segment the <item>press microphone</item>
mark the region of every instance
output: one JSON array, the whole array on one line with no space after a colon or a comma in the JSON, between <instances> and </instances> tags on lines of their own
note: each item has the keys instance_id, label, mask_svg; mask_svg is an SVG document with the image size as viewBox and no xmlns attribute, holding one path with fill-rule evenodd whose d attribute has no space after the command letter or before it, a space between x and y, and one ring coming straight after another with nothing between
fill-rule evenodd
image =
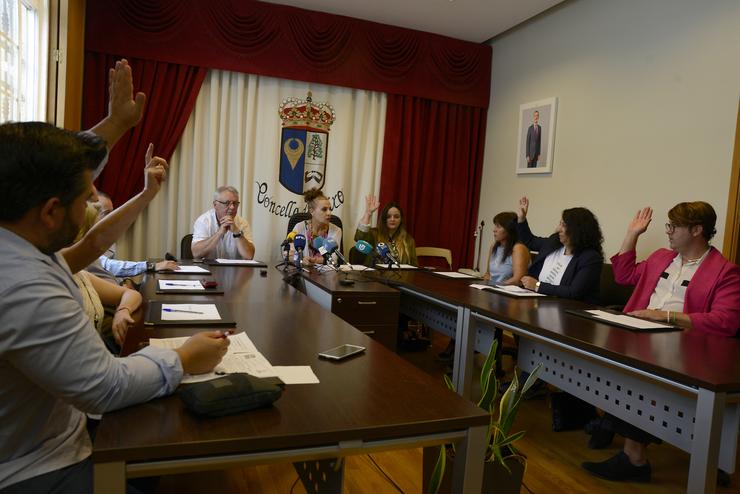
<instances>
[{"instance_id":1,"label":"press microphone","mask_svg":"<svg viewBox=\"0 0 740 494\"><path fill-rule=\"evenodd\" d=\"M319 236L314 238L312 244L313 248L318 251L323 255L325 254L325 251L322 251L323 246L324 248L325 242L324 238Z\"/></svg>"},{"instance_id":2,"label":"press microphone","mask_svg":"<svg viewBox=\"0 0 740 494\"><path fill-rule=\"evenodd\" d=\"M299 269L302 267L303 251L306 245L306 237L301 234L296 234L293 241L293 244L297 254L295 266Z\"/></svg>"},{"instance_id":3,"label":"press microphone","mask_svg":"<svg viewBox=\"0 0 740 494\"><path fill-rule=\"evenodd\" d=\"M323 243L323 247L327 253L323 254L326 258L330 257L332 254L336 254L340 261L345 264L349 264L341 252L338 247L339 247L335 240L331 239L332 238L327 238Z\"/></svg>"},{"instance_id":4,"label":"press microphone","mask_svg":"<svg viewBox=\"0 0 740 494\"><path fill-rule=\"evenodd\" d=\"M282 242L281 247L282 250L289 250L289 247L292 242L297 234L295 231L291 231L286 237L284 241Z\"/></svg>"},{"instance_id":5,"label":"press microphone","mask_svg":"<svg viewBox=\"0 0 740 494\"><path fill-rule=\"evenodd\" d=\"M385 243L381 242L377 244L376 249L378 253L384 261L385 259L391 268L394 263L400 267L400 263L391 252L389 247Z\"/></svg>"},{"instance_id":6,"label":"press microphone","mask_svg":"<svg viewBox=\"0 0 740 494\"><path fill-rule=\"evenodd\" d=\"M368 242L363 240L358 240L355 245L355 249L360 253L366 255L370 255L374 253L374 251L372 247Z\"/></svg>"}]
</instances>

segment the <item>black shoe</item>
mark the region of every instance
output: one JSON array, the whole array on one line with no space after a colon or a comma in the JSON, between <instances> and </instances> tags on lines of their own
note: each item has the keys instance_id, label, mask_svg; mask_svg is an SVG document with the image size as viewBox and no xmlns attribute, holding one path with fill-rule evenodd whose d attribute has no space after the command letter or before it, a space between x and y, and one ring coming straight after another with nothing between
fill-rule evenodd
<instances>
[{"instance_id":1,"label":"black shoe","mask_svg":"<svg viewBox=\"0 0 740 494\"><path fill-rule=\"evenodd\" d=\"M721 487L730 487L731 483L731 479L730 475L726 472L720 469L718 469L717 476L717 485Z\"/></svg>"},{"instance_id":2,"label":"black shoe","mask_svg":"<svg viewBox=\"0 0 740 494\"><path fill-rule=\"evenodd\" d=\"M619 481L646 482L650 482L651 478L651 468L649 462L641 466L636 466L631 463L627 455L622 451L607 460L602 462L586 462L582 463L582 467L591 473L597 476L608 480Z\"/></svg>"},{"instance_id":3,"label":"black shoe","mask_svg":"<svg viewBox=\"0 0 740 494\"><path fill-rule=\"evenodd\" d=\"M455 340L451 339L448 344L444 351L440 352L437 356L437 360L443 362L448 362L452 361L454 357L455 345Z\"/></svg>"}]
</instances>

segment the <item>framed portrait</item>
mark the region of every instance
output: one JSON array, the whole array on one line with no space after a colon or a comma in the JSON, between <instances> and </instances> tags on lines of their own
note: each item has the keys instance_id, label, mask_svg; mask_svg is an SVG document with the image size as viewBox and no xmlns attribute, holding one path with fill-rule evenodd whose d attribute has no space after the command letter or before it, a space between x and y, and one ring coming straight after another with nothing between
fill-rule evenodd
<instances>
[{"instance_id":1,"label":"framed portrait","mask_svg":"<svg viewBox=\"0 0 740 494\"><path fill-rule=\"evenodd\" d=\"M518 132L518 151L516 163L516 174L525 174L551 173L552 171L557 105L557 97L548 98L520 105Z\"/></svg>"}]
</instances>

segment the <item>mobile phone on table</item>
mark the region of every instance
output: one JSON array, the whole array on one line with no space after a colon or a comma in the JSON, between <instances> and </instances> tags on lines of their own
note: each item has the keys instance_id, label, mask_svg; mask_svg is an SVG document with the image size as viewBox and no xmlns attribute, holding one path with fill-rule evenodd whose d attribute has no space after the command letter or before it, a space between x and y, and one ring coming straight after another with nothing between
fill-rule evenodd
<instances>
[{"instance_id":1,"label":"mobile phone on table","mask_svg":"<svg viewBox=\"0 0 740 494\"><path fill-rule=\"evenodd\" d=\"M320 352L318 355L321 357L334 360L340 360L365 351L366 347L355 345L349 344L345 344Z\"/></svg>"},{"instance_id":2,"label":"mobile phone on table","mask_svg":"<svg viewBox=\"0 0 740 494\"><path fill-rule=\"evenodd\" d=\"M218 285L217 281L213 280L203 279L201 279L201 283L204 288L216 288Z\"/></svg>"}]
</instances>

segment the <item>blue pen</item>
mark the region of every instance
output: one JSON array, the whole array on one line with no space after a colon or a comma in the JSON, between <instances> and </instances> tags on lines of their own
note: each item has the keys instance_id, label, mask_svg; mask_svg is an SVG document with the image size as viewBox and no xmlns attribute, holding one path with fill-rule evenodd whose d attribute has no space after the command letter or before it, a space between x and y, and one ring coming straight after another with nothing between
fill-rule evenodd
<instances>
[{"instance_id":1,"label":"blue pen","mask_svg":"<svg viewBox=\"0 0 740 494\"><path fill-rule=\"evenodd\" d=\"M202 312L188 310L176 309L167 308L163 308L161 309L165 312L177 312L184 313L201 314L205 314Z\"/></svg>"}]
</instances>

